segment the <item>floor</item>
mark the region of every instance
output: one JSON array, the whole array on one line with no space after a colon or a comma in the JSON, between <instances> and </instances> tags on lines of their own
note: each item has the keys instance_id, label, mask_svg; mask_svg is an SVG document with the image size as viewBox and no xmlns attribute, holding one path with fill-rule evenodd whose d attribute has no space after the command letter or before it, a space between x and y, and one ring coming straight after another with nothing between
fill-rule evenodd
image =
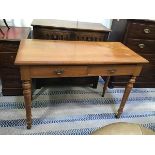
<instances>
[{"instance_id":1,"label":"floor","mask_svg":"<svg viewBox=\"0 0 155 155\"><path fill-rule=\"evenodd\" d=\"M117 110L123 94L125 88L108 89L106 93L104 99L102 96L101 98L103 82L101 79L96 90L89 87L49 87L51 88L46 87L41 89L36 90L33 95L32 110L33 125L31 130L26 130L25 113L24 104L22 96L3 96L0 92L0 134L19 135L23 134L42 135L87 135L91 133L97 129L111 123L118 122L125 122L136 123L148 128L155 130L155 88L143 88L133 89L127 102L123 113L120 119L115 119L115 113Z\"/></svg>"}]
</instances>

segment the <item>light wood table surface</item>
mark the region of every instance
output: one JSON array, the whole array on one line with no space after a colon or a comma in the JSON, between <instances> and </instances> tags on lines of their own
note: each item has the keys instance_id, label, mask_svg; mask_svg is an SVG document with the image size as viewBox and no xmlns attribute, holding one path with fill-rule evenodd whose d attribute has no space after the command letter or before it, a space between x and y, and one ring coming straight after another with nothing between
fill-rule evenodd
<instances>
[{"instance_id":1,"label":"light wood table surface","mask_svg":"<svg viewBox=\"0 0 155 155\"><path fill-rule=\"evenodd\" d=\"M117 113L115 117L119 118L123 111L126 101L135 82L136 77L140 74L143 64L148 63L148 61L131 50L121 43L119 42L97 42L75 41L53 41L45 40L27 39L21 41L20 45L15 62L16 65L20 65L21 77L23 84L23 92L25 103L26 114L27 124L27 128L30 129L32 124L31 111L31 82L32 78L52 78L71 77L94 76L107 76L107 80L106 80L103 88L103 92L102 96L104 96L109 80L110 76L131 75L131 78L126 86L124 94Z\"/></svg>"}]
</instances>

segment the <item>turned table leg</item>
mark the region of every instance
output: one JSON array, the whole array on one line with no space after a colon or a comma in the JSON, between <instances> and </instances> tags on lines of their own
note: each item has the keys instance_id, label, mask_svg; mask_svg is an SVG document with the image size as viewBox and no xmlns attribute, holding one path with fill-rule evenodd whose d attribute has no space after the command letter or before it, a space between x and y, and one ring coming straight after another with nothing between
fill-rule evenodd
<instances>
[{"instance_id":1,"label":"turned table leg","mask_svg":"<svg viewBox=\"0 0 155 155\"><path fill-rule=\"evenodd\" d=\"M117 117L118 119L123 112L123 109L125 105L126 101L127 100L130 93L133 87L134 82L135 83L136 78L137 77L133 76L132 77L129 81L125 89L125 91L121 102L120 106L116 115L116 119Z\"/></svg>"},{"instance_id":2,"label":"turned table leg","mask_svg":"<svg viewBox=\"0 0 155 155\"><path fill-rule=\"evenodd\" d=\"M110 76L109 76L105 78L107 79L106 80L104 84L102 95L102 97L104 97L106 89L107 89L110 78Z\"/></svg>"},{"instance_id":3,"label":"turned table leg","mask_svg":"<svg viewBox=\"0 0 155 155\"><path fill-rule=\"evenodd\" d=\"M23 88L23 92L25 103L26 115L27 129L30 129L32 124L31 111L31 81L29 80L25 80L27 81L22 81L23 83L22 84Z\"/></svg>"}]
</instances>

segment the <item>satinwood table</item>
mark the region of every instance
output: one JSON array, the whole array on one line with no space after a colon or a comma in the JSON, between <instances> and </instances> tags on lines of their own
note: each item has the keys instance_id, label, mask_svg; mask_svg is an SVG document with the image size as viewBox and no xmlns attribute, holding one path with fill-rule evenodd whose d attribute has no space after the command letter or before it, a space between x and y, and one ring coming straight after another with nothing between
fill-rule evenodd
<instances>
[{"instance_id":1,"label":"satinwood table","mask_svg":"<svg viewBox=\"0 0 155 155\"><path fill-rule=\"evenodd\" d=\"M21 75L21 79L23 84L23 93L25 102L26 116L27 124L27 128L30 129L32 124L31 111L31 82L32 78L51 78L72 77L95 76L107 76L107 79L104 84L102 96L104 96L106 88L107 88L110 76L131 75L131 78L126 86L124 94L117 113L115 117L119 118L123 111L126 101L135 82L136 77L140 74L143 64L148 63L148 61L131 50L121 43L119 42L98 42L76 41L53 41L45 40L27 39L21 41L19 49L16 57L15 64L20 66Z\"/></svg>"}]
</instances>

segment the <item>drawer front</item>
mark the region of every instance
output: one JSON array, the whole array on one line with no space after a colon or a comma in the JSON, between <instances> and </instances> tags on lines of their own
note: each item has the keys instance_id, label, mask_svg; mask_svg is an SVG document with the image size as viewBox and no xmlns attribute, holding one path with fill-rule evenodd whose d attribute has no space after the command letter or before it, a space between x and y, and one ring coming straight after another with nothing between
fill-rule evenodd
<instances>
[{"instance_id":1,"label":"drawer front","mask_svg":"<svg viewBox=\"0 0 155 155\"><path fill-rule=\"evenodd\" d=\"M150 83L155 82L155 76L148 76L144 75L146 76L141 76L137 77L137 80L135 81L140 82L145 82Z\"/></svg>"},{"instance_id":2,"label":"drawer front","mask_svg":"<svg viewBox=\"0 0 155 155\"><path fill-rule=\"evenodd\" d=\"M15 67L16 67L14 64L15 59L16 57L16 53L0 53L0 66L3 67L3 66L6 67L12 67L10 68Z\"/></svg>"},{"instance_id":3,"label":"drawer front","mask_svg":"<svg viewBox=\"0 0 155 155\"><path fill-rule=\"evenodd\" d=\"M23 95L23 89L21 88L2 88L2 92L3 96L19 96Z\"/></svg>"},{"instance_id":4,"label":"drawer front","mask_svg":"<svg viewBox=\"0 0 155 155\"><path fill-rule=\"evenodd\" d=\"M142 71L140 75L143 76L148 76L146 75L150 76L155 75L155 64L145 64L143 67Z\"/></svg>"},{"instance_id":5,"label":"drawer front","mask_svg":"<svg viewBox=\"0 0 155 155\"><path fill-rule=\"evenodd\" d=\"M105 65L103 66L93 66L89 67L88 71L88 75L91 76L95 75L104 76L113 76L118 75L116 76L121 75L135 75L135 76L139 75L140 71L141 71L141 67L136 68L138 67L135 65L109 65L105 66Z\"/></svg>"},{"instance_id":6,"label":"drawer front","mask_svg":"<svg viewBox=\"0 0 155 155\"><path fill-rule=\"evenodd\" d=\"M18 41L0 41L0 52L17 52L19 47L19 43L21 42Z\"/></svg>"},{"instance_id":7,"label":"drawer front","mask_svg":"<svg viewBox=\"0 0 155 155\"><path fill-rule=\"evenodd\" d=\"M22 84L21 80L2 80L2 87L5 88L22 88Z\"/></svg>"},{"instance_id":8,"label":"drawer front","mask_svg":"<svg viewBox=\"0 0 155 155\"><path fill-rule=\"evenodd\" d=\"M108 34L109 33L99 32L83 32L79 31L81 32L75 32L76 40L81 41L103 41L107 40Z\"/></svg>"},{"instance_id":9,"label":"drawer front","mask_svg":"<svg viewBox=\"0 0 155 155\"><path fill-rule=\"evenodd\" d=\"M39 66L35 67L31 66L30 69L30 73L33 78L39 78L46 77L44 78L57 77L74 77L87 76L87 66Z\"/></svg>"},{"instance_id":10,"label":"drawer front","mask_svg":"<svg viewBox=\"0 0 155 155\"><path fill-rule=\"evenodd\" d=\"M134 83L134 88L154 88L155 86L155 82L138 82ZM117 87L125 87L127 83L123 82L111 82L111 85Z\"/></svg>"},{"instance_id":11,"label":"drawer front","mask_svg":"<svg viewBox=\"0 0 155 155\"><path fill-rule=\"evenodd\" d=\"M109 65L99 66L95 65L97 66L33 66L30 67L30 71L31 77L36 78L40 78L45 77L43 78L58 77L74 77L91 76L107 76L124 75L135 75L135 76L139 75L141 70L141 66L131 65Z\"/></svg>"},{"instance_id":12,"label":"drawer front","mask_svg":"<svg viewBox=\"0 0 155 155\"><path fill-rule=\"evenodd\" d=\"M142 79L148 76L149 78L146 79L152 79L150 78L154 76L155 78L155 64L145 64L145 66L144 64L141 72L139 76L141 76L136 78L138 79ZM126 82L126 79L129 79L130 76L127 77L129 78L125 78L128 76L124 76L120 77L115 77L115 79L119 79L123 81L124 79Z\"/></svg>"},{"instance_id":13,"label":"drawer front","mask_svg":"<svg viewBox=\"0 0 155 155\"><path fill-rule=\"evenodd\" d=\"M3 96L19 96L23 95L23 89L21 88L2 88L2 92Z\"/></svg>"},{"instance_id":14,"label":"drawer front","mask_svg":"<svg viewBox=\"0 0 155 155\"><path fill-rule=\"evenodd\" d=\"M125 44L126 45L130 48L136 52L141 53L155 53L155 40L148 40L138 39L134 39L128 38Z\"/></svg>"},{"instance_id":15,"label":"drawer front","mask_svg":"<svg viewBox=\"0 0 155 155\"><path fill-rule=\"evenodd\" d=\"M35 27L34 25L33 30L33 35L34 39L40 39L55 40L71 40L72 32L68 30L63 30L50 28L42 27Z\"/></svg>"},{"instance_id":16,"label":"drawer front","mask_svg":"<svg viewBox=\"0 0 155 155\"><path fill-rule=\"evenodd\" d=\"M2 76L1 74L2 88L22 88L21 78L20 74L20 70L17 68L12 69L10 68L2 68L1 70Z\"/></svg>"},{"instance_id":17,"label":"drawer front","mask_svg":"<svg viewBox=\"0 0 155 155\"><path fill-rule=\"evenodd\" d=\"M1 71L1 76L2 80L16 80L21 79L20 73L20 69L18 68L2 68Z\"/></svg>"},{"instance_id":18,"label":"drawer front","mask_svg":"<svg viewBox=\"0 0 155 155\"><path fill-rule=\"evenodd\" d=\"M155 76L140 76L136 77L136 83L139 82L145 82L150 83L155 81ZM113 82L118 82L127 83L130 79L132 77L128 76L117 76L113 78Z\"/></svg>"},{"instance_id":19,"label":"drawer front","mask_svg":"<svg viewBox=\"0 0 155 155\"><path fill-rule=\"evenodd\" d=\"M152 63L155 64L155 54L139 54L150 62L148 63ZM155 52L155 51L154 50L154 52Z\"/></svg>"},{"instance_id":20,"label":"drawer front","mask_svg":"<svg viewBox=\"0 0 155 155\"><path fill-rule=\"evenodd\" d=\"M2 80L11 80L9 81L14 80L21 80L21 76L19 75L14 74L4 73L4 76L2 76Z\"/></svg>"},{"instance_id":21,"label":"drawer front","mask_svg":"<svg viewBox=\"0 0 155 155\"><path fill-rule=\"evenodd\" d=\"M130 38L134 38L149 39L155 39L155 24L142 23L134 22L132 23L130 23L128 31L128 37Z\"/></svg>"}]
</instances>

